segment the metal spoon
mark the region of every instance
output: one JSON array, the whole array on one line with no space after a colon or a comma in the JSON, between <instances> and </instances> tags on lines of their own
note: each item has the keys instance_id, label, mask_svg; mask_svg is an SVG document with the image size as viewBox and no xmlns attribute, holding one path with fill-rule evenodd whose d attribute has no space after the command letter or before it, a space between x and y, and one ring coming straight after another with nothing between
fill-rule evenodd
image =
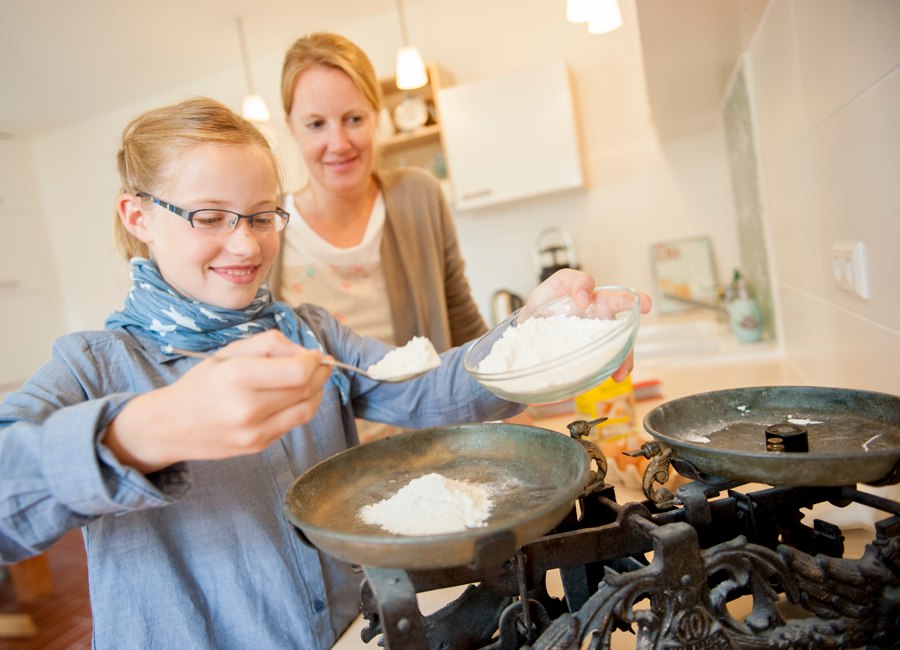
<instances>
[{"instance_id":1,"label":"metal spoon","mask_svg":"<svg viewBox=\"0 0 900 650\"><path fill-rule=\"evenodd\" d=\"M373 380L388 383L395 383L407 381L422 375L433 369L431 367L413 372L400 375L388 376L374 376L370 374L365 370L352 365L329 358L323 358L321 362L324 365L328 365L343 368L363 375ZM163 352L171 354L180 354L189 357L203 359L214 358L213 354L204 352L181 349L166 345L161 347Z\"/></svg>"}]
</instances>

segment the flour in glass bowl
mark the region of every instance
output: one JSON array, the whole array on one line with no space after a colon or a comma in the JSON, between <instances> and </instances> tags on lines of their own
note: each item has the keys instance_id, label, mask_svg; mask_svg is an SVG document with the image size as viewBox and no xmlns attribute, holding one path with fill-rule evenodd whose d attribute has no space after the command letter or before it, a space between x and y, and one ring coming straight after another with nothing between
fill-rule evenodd
<instances>
[{"instance_id":1,"label":"flour in glass bowl","mask_svg":"<svg viewBox=\"0 0 900 650\"><path fill-rule=\"evenodd\" d=\"M621 321L563 315L531 318L505 330L501 338L495 342L489 353L478 365L476 372L486 374L508 373L529 368L552 361L583 348L592 342L622 328ZM570 382L589 375L603 367L621 352L630 334L625 328L619 336L612 337L602 345L595 346L572 363L515 379L515 389L525 391L540 391ZM509 389L513 388L511 379L510 384L504 383Z\"/></svg>"},{"instance_id":2,"label":"flour in glass bowl","mask_svg":"<svg viewBox=\"0 0 900 650\"><path fill-rule=\"evenodd\" d=\"M470 528L485 527L493 506L490 489L484 486L448 478L436 473L430 473L412 480L392 496L376 503L364 506L359 511L359 516L366 523L379 526L389 532L399 535L424 536L457 532Z\"/></svg>"}]
</instances>

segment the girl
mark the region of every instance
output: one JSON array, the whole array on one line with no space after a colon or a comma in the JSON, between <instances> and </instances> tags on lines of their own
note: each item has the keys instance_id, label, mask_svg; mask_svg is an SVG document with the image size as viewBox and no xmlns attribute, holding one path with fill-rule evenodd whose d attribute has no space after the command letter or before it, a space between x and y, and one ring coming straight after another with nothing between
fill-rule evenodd
<instances>
[{"instance_id":1,"label":"girl","mask_svg":"<svg viewBox=\"0 0 900 650\"><path fill-rule=\"evenodd\" d=\"M364 368L380 359L391 346L352 333L321 308L273 302L263 281L279 250L279 235L289 218L277 204L280 191L276 162L263 136L248 122L212 100L196 99L141 114L126 127L117 160L123 189L116 201L116 237L132 264L133 283L122 310L111 315L103 331L74 333L58 339L49 362L0 406L0 562L9 563L40 553L71 528L82 527L88 559L95 648L329 648L358 612L358 579L348 566L303 545L281 512L282 498L294 478L314 464L357 443L354 415L414 427L502 418L520 410L482 390L463 371L459 347L442 354L441 368L406 384L381 384L321 364L323 353ZM584 303L593 284L588 275L572 271L547 281L531 298L538 301L566 291ZM174 350L215 351L213 358L199 362Z\"/></svg>"}]
</instances>

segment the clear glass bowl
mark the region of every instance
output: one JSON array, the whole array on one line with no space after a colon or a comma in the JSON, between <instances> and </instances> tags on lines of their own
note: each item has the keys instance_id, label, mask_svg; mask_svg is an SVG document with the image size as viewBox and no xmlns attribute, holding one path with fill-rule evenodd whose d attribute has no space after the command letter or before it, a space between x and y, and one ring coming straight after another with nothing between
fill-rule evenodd
<instances>
[{"instance_id":1,"label":"clear glass bowl","mask_svg":"<svg viewBox=\"0 0 900 650\"><path fill-rule=\"evenodd\" d=\"M622 364L631 349L638 330L640 317L640 298L638 293L630 289L616 286L595 287L591 303L585 307L578 307L569 296L557 297L535 308L522 307L473 343L464 357L464 367L471 376L489 391L508 400L525 404L547 403L573 397L603 382ZM564 315L615 322L612 326L577 348L564 350L534 364L500 372L479 371L479 365L491 352L507 330L518 327L529 319Z\"/></svg>"}]
</instances>

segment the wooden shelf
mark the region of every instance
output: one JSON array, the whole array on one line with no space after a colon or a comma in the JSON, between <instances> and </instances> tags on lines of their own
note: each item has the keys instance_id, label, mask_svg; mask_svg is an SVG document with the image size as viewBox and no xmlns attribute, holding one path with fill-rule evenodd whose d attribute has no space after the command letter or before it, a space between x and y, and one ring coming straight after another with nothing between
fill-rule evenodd
<instances>
[{"instance_id":1,"label":"wooden shelf","mask_svg":"<svg viewBox=\"0 0 900 650\"><path fill-rule=\"evenodd\" d=\"M380 79L384 107L393 126L393 115L396 108L405 98L412 94L421 97L429 107L429 122L412 132L404 132L395 128L395 134L380 139L380 150L384 168L391 168L401 166L412 166L424 168L442 180L446 175L446 158L444 150L442 127L437 97L439 87L450 84L450 75L431 62L425 65L428 75L428 84L422 88L409 91L397 89L394 76Z\"/></svg>"},{"instance_id":2,"label":"wooden shelf","mask_svg":"<svg viewBox=\"0 0 900 650\"><path fill-rule=\"evenodd\" d=\"M381 142L382 151L390 151L394 149L434 142L439 142L441 135L441 127L437 124L422 127L413 132L406 133L401 132L388 139Z\"/></svg>"}]
</instances>

